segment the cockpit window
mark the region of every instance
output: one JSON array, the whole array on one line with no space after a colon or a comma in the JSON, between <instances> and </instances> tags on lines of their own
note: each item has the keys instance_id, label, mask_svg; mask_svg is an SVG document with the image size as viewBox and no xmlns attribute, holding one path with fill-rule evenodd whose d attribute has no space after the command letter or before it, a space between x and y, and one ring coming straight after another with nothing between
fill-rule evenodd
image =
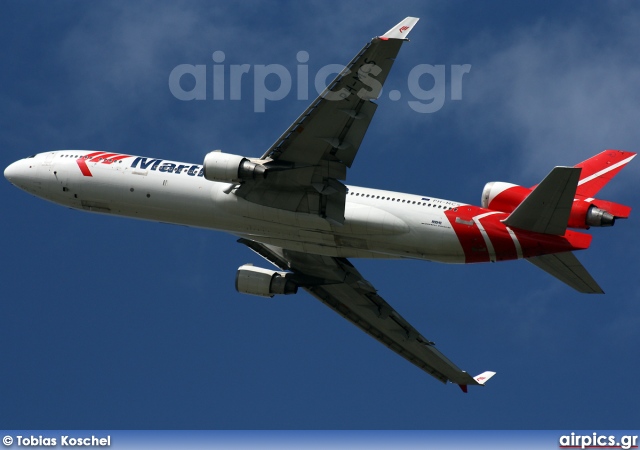
<instances>
[{"instance_id":1,"label":"cockpit window","mask_svg":"<svg viewBox=\"0 0 640 450\"><path fill-rule=\"evenodd\" d=\"M28 156L27 159L32 158L33 158L37 155L33 154L35 155Z\"/></svg>"}]
</instances>

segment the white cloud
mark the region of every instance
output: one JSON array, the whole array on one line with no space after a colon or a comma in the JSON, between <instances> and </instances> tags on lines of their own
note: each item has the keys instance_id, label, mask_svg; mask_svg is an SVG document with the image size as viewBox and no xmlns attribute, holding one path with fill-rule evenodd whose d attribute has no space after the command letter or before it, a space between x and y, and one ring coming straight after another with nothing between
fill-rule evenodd
<instances>
[{"instance_id":1,"label":"white cloud","mask_svg":"<svg viewBox=\"0 0 640 450\"><path fill-rule=\"evenodd\" d=\"M637 26L640 15L639 10L623 11L608 8L600 26L606 27L606 32L593 33L594 24L579 16L569 24L545 20L499 37L478 37L464 52L466 57L476 60L472 73L465 81L464 101L470 106L459 121L465 125L465 132L472 132L484 146L483 151L489 152L507 142L514 143L514 153L518 155L521 174L536 178L554 165L571 165L607 148L634 150L640 140L637 109L640 102L640 60L634 57L640 50L640 30Z\"/></svg>"},{"instance_id":2,"label":"white cloud","mask_svg":"<svg viewBox=\"0 0 640 450\"><path fill-rule=\"evenodd\" d=\"M64 76L56 102L48 105L51 116L66 116L65 134L88 140L97 135L100 144L122 149L136 136L141 139L154 128L153 121L164 121L165 141L181 138L184 148L210 149L210 145L233 145L232 151L260 155L289 124L278 111L284 109L292 121L307 106L307 102L296 102L293 93L284 100L267 105L267 115L253 114L252 73L247 74L243 87L242 104L233 101L213 102L209 85L206 101L183 102L173 97L168 89L168 77L174 67L180 64L202 64L207 66L207 83L211 81L212 64L211 53L220 50L226 54L225 64L282 64L295 74L296 53L302 49L310 52L309 70L312 76L316 67L331 63L345 63L375 33L383 33L396 22L372 11L383 7L372 7L364 2L337 2L329 11L325 2L299 4L293 1L275 21L261 20L264 12L272 12L268 3L232 4L201 2L142 2L129 3L98 3L84 8L77 23L65 30L57 51L57 61ZM273 128L267 120L277 118L277 129L272 135L260 133ZM102 135L106 129L112 130L106 138ZM252 138L259 133L259 145ZM308 97L316 97L312 90ZM57 113L62 106L64 114Z\"/></svg>"}]
</instances>

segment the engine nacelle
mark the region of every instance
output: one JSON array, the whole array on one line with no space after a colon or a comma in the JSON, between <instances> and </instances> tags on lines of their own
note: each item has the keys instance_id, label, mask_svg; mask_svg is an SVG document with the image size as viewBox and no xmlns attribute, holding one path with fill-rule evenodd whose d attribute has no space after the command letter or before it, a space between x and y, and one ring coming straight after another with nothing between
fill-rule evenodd
<instances>
[{"instance_id":1,"label":"engine nacelle","mask_svg":"<svg viewBox=\"0 0 640 450\"><path fill-rule=\"evenodd\" d=\"M298 287L290 278L290 274L283 272L279 272L254 266L250 264L246 264L238 268L236 276L235 286L237 291L241 293L265 297L272 297L277 294L282 294L287 295L297 293Z\"/></svg>"},{"instance_id":2,"label":"engine nacelle","mask_svg":"<svg viewBox=\"0 0 640 450\"><path fill-rule=\"evenodd\" d=\"M504 182L488 182L485 186L482 193L481 204L483 208L504 212L511 212L530 194L531 190L521 186Z\"/></svg>"},{"instance_id":3,"label":"engine nacelle","mask_svg":"<svg viewBox=\"0 0 640 450\"><path fill-rule=\"evenodd\" d=\"M615 216L604 210L591 205L588 210L586 217L586 225L589 226L604 227L613 226L615 222Z\"/></svg>"},{"instance_id":4,"label":"engine nacelle","mask_svg":"<svg viewBox=\"0 0 640 450\"><path fill-rule=\"evenodd\" d=\"M266 167L261 164L257 164L242 156L224 153L220 151L214 151L207 154L204 159L203 168L204 176L207 180L214 181L232 183L237 183L244 180L262 179L266 177Z\"/></svg>"},{"instance_id":5,"label":"engine nacelle","mask_svg":"<svg viewBox=\"0 0 640 450\"><path fill-rule=\"evenodd\" d=\"M606 227L613 226L615 222L615 217L606 210L599 208L587 201L581 200L576 200L573 203L569 220L568 227L572 228L587 229L591 227Z\"/></svg>"},{"instance_id":6,"label":"engine nacelle","mask_svg":"<svg viewBox=\"0 0 640 450\"><path fill-rule=\"evenodd\" d=\"M506 182L490 182L485 185L483 190L481 202L483 208L509 213L513 211L533 190ZM587 229L592 226L599 227L604 227L613 226L615 222L615 216L607 211L597 207L589 202L581 200L576 200L573 203L568 225L569 228Z\"/></svg>"}]
</instances>

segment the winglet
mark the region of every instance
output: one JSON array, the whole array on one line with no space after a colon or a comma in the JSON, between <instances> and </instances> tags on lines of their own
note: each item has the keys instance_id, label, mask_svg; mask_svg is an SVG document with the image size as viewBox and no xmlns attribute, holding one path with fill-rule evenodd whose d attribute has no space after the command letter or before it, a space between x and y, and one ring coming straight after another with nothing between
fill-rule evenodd
<instances>
[{"instance_id":1,"label":"winglet","mask_svg":"<svg viewBox=\"0 0 640 450\"><path fill-rule=\"evenodd\" d=\"M407 17L402 21L388 31L382 36L380 38L384 40L389 39L406 39L408 34L419 20L419 18L411 17Z\"/></svg>"},{"instance_id":2,"label":"winglet","mask_svg":"<svg viewBox=\"0 0 640 450\"><path fill-rule=\"evenodd\" d=\"M474 383L468 383L471 384L480 385L482 386L491 378L496 374L496 372L490 371L486 371L474 377L473 376ZM468 385L466 384L459 384L459 386L464 393L468 393Z\"/></svg>"},{"instance_id":3,"label":"winglet","mask_svg":"<svg viewBox=\"0 0 640 450\"><path fill-rule=\"evenodd\" d=\"M487 381L495 375L496 375L496 372L490 371L486 371L472 378L480 385L484 385Z\"/></svg>"}]
</instances>

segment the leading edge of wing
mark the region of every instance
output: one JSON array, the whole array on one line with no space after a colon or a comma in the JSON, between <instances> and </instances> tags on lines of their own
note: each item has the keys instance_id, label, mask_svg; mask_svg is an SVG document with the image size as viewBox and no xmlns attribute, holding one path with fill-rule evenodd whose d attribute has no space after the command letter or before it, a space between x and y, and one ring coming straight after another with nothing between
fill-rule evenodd
<instances>
[{"instance_id":1,"label":"leading edge of wing","mask_svg":"<svg viewBox=\"0 0 640 450\"><path fill-rule=\"evenodd\" d=\"M308 165L314 165L331 153L330 160L342 162L345 166L350 167L377 107L371 101L377 99L384 84L403 41L419 19L411 17L407 17L382 36L374 38L368 42L321 93L268 149L260 158L277 160ZM300 142L299 148L295 148L295 142Z\"/></svg>"},{"instance_id":2,"label":"leading edge of wing","mask_svg":"<svg viewBox=\"0 0 640 450\"><path fill-rule=\"evenodd\" d=\"M443 383L451 382L458 384L465 393L468 385L482 385L496 373L486 372L475 377L460 369L438 350L435 348L435 344L424 337L381 297L377 293L373 285L362 276L349 261L343 258L336 258L291 251L242 238L238 242L242 243L279 268L293 272L301 287L343 317L380 342L407 360Z\"/></svg>"},{"instance_id":3,"label":"leading edge of wing","mask_svg":"<svg viewBox=\"0 0 640 450\"><path fill-rule=\"evenodd\" d=\"M249 202L279 209L317 215L335 224L343 224L347 189L343 182L347 177L347 169L351 167L362 143L378 106L374 101L378 98L406 36L418 19L409 17L390 30L386 36L373 38L351 61L261 157L262 164L271 169L268 177L244 181L233 193Z\"/></svg>"}]
</instances>

